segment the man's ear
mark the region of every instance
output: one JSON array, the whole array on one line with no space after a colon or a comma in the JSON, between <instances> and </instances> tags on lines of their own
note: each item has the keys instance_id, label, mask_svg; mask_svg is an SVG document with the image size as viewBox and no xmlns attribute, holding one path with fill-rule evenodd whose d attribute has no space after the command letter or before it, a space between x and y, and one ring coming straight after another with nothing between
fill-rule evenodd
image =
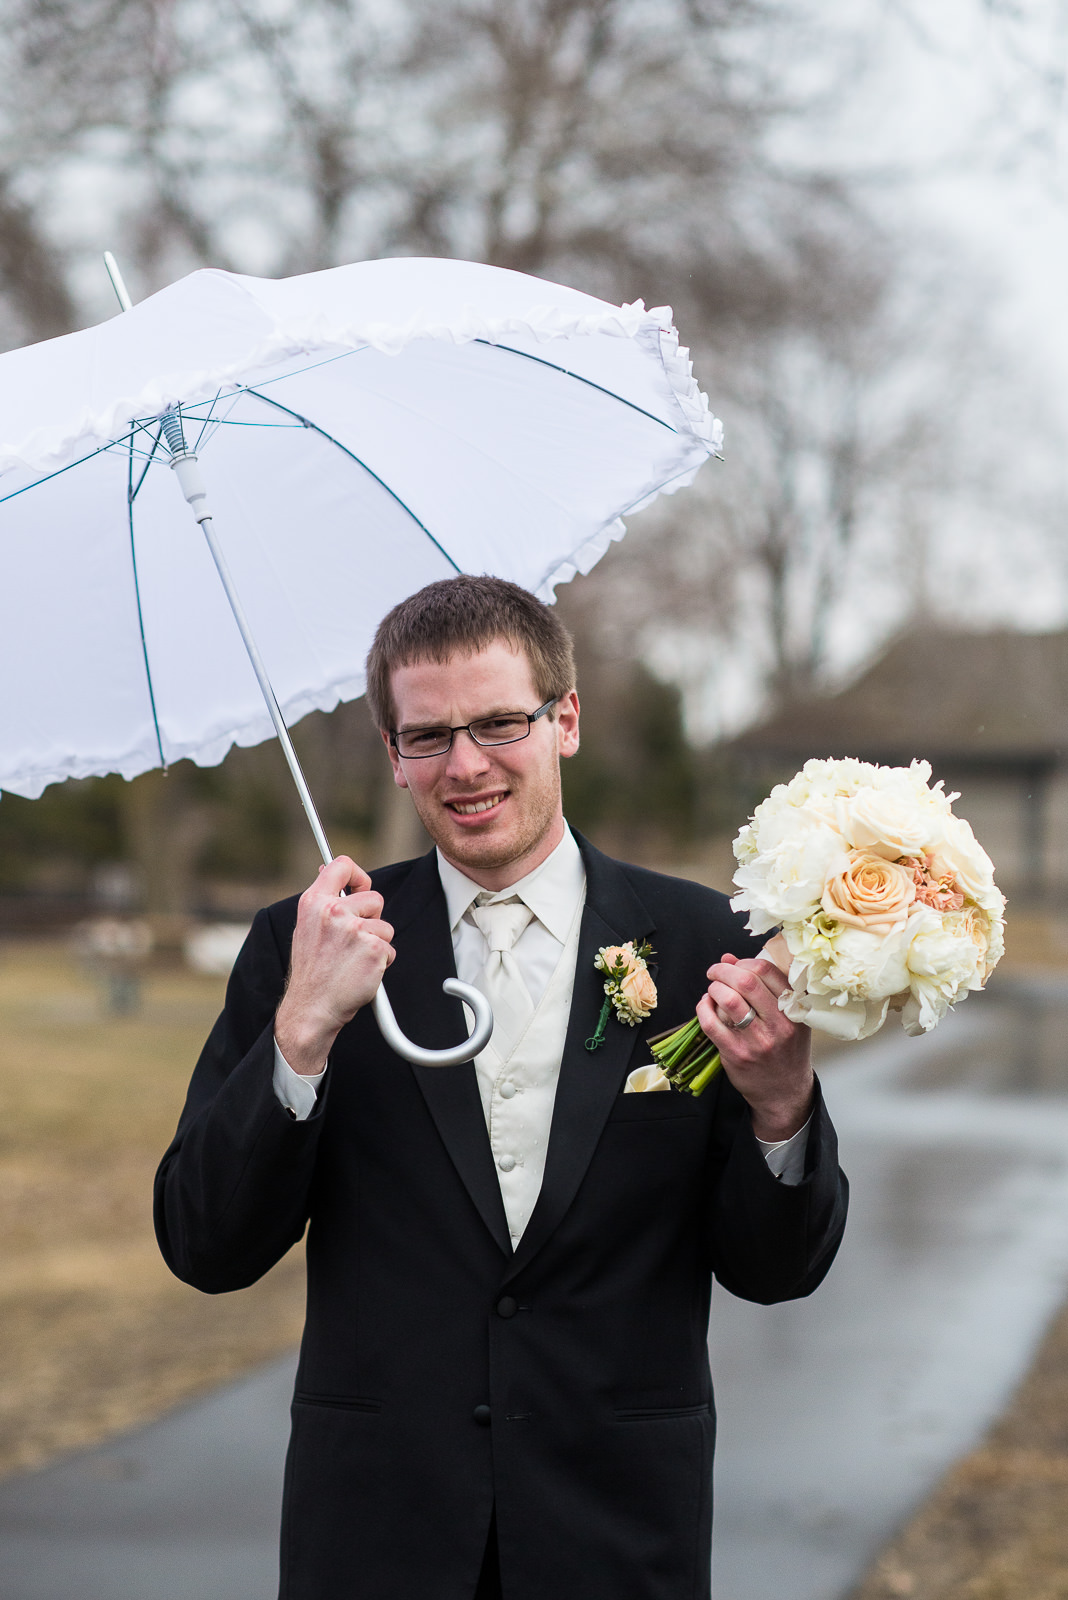
<instances>
[{"instance_id":1,"label":"man's ear","mask_svg":"<svg viewBox=\"0 0 1068 1600\"><path fill-rule=\"evenodd\" d=\"M393 770L393 778L396 786L402 789L409 788L400 763L400 759L395 748L390 741L389 733L385 730L380 730L381 736L386 747Z\"/></svg>"},{"instance_id":2,"label":"man's ear","mask_svg":"<svg viewBox=\"0 0 1068 1600\"><path fill-rule=\"evenodd\" d=\"M579 727L580 707L577 691L573 689L559 701L556 710L557 743L559 756L566 759L576 754L579 748Z\"/></svg>"}]
</instances>

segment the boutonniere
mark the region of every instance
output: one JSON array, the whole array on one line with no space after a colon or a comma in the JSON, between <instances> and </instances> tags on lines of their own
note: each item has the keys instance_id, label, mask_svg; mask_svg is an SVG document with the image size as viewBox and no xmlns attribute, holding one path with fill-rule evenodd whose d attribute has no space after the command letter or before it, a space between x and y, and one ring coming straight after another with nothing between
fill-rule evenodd
<instances>
[{"instance_id":1,"label":"boutonniere","mask_svg":"<svg viewBox=\"0 0 1068 1600\"><path fill-rule=\"evenodd\" d=\"M629 941L619 946L601 947L594 960L595 968L605 975L604 988L605 996L595 1033L585 1041L585 1048L591 1052L603 1044L608 1020L614 1010L619 1021L632 1028L648 1017L657 1005L657 989L648 971L647 958L655 954L647 942Z\"/></svg>"}]
</instances>

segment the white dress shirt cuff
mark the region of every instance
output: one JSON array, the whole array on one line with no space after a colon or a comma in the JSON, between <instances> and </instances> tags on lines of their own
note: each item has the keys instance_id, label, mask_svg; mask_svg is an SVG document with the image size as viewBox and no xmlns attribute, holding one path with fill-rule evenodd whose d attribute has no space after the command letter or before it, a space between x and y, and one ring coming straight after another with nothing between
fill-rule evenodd
<instances>
[{"instance_id":1,"label":"white dress shirt cuff","mask_svg":"<svg viewBox=\"0 0 1068 1600\"><path fill-rule=\"evenodd\" d=\"M275 1041L274 1046L273 1088L277 1098L284 1108L290 1112L296 1121L306 1121L316 1106L318 1088L325 1078L326 1068L318 1075L300 1075L292 1069Z\"/></svg>"},{"instance_id":2,"label":"white dress shirt cuff","mask_svg":"<svg viewBox=\"0 0 1068 1600\"><path fill-rule=\"evenodd\" d=\"M773 1175L788 1186L797 1186L803 1178L809 1130L812 1119L811 1115L802 1128L786 1141L772 1142L756 1139L758 1144Z\"/></svg>"}]
</instances>

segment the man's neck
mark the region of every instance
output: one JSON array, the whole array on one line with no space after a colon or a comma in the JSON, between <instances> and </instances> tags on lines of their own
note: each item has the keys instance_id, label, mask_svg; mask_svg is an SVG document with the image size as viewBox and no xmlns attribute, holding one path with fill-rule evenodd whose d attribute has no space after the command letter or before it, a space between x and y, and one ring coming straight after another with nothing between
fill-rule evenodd
<instances>
[{"instance_id":1,"label":"man's neck","mask_svg":"<svg viewBox=\"0 0 1068 1600\"><path fill-rule=\"evenodd\" d=\"M565 826L563 817L560 813L535 847L513 862L495 866L480 866L455 860L442 849L442 856L458 871L487 891L496 892L509 888L530 874L550 856L563 839Z\"/></svg>"}]
</instances>

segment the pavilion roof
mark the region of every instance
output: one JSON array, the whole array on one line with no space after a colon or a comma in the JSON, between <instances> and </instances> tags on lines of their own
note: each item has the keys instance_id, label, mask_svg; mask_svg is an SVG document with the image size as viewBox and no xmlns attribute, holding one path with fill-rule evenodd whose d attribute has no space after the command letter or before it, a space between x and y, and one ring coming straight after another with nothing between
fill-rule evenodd
<instances>
[{"instance_id":1,"label":"pavilion roof","mask_svg":"<svg viewBox=\"0 0 1068 1600\"><path fill-rule=\"evenodd\" d=\"M732 749L749 758L801 762L811 756L836 757L852 756L897 764L922 756L937 767L944 764L1046 766L1068 759L1068 630L1047 633L950 631L934 624L909 628L851 684L836 693L809 697L784 706L777 714L732 740Z\"/></svg>"}]
</instances>

